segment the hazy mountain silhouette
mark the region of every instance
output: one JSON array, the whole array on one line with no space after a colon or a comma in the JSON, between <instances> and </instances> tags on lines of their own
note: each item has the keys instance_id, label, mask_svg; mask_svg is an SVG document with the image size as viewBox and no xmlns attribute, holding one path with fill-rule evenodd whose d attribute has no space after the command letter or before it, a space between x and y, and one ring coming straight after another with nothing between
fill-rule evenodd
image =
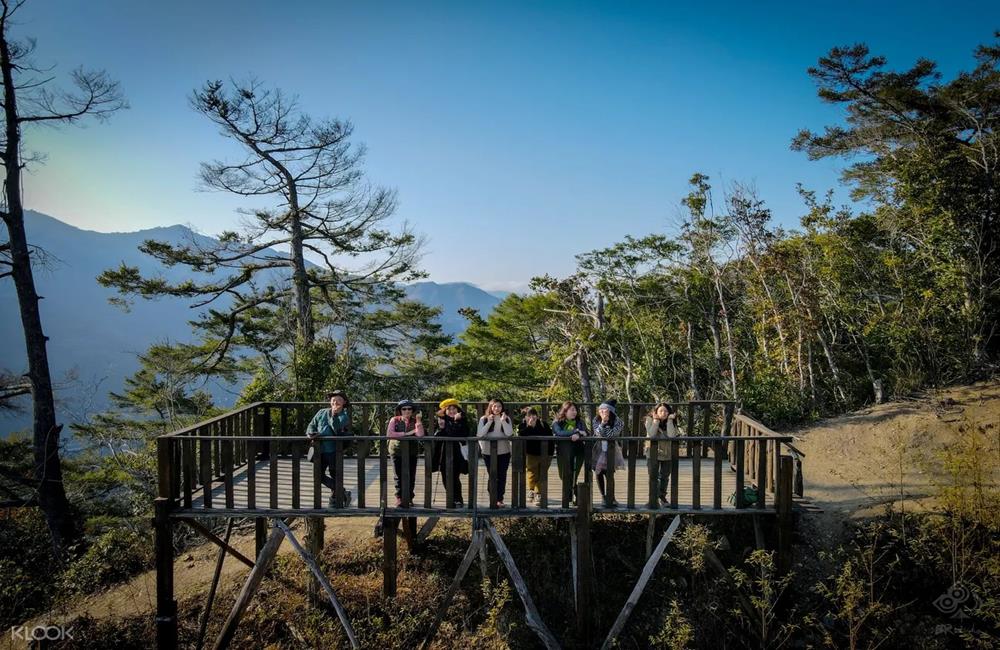
<instances>
[{"instance_id":1,"label":"hazy mountain silhouette","mask_svg":"<svg viewBox=\"0 0 1000 650\"><path fill-rule=\"evenodd\" d=\"M137 248L147 238L175 242L198 240L210 244L213 240L180 225L123 233L103 233L79 229L42 213L27 211L25 215L28 242L45 250L48 264L35 270L43 326L49 339L48 353L54 381L59 385L60 421L71 422L107 407L107 392L120 389L124 379L138 368L136 356L154 342L191 340L189 321L199 315L182 299L163 298L153 301L135 300L128 312L108 302L116 293L97 284L96 277L104 270L124 263L137 266L145 274L160 273L172 282L189 276L185 267L164 268ZM456 335L465 329L466 321L456 311L463 306L474 307L485 317L501 299L468 283L419 282L408 287L410 297L443 309L440 321L445 332ZM5 305L0 315L0 367L15 373L26 371L26 358L14 287L9 280L0 282L0 304ZM17 414L0 416L0 436L28 427L29 417Z\"/></svg>"}]
</instances>

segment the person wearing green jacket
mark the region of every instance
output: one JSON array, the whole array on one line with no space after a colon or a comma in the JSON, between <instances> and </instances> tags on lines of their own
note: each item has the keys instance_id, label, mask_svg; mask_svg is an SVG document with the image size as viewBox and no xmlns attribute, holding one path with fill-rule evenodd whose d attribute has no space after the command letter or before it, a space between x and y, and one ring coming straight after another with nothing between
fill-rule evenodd
<instances>
[{"instance_id":1,"label":"person wearing green jacket","mask_svg":"<svg viewBox=\"0 0 1000 650\"><path fill-rule=\"evenodd\" d=\"M552 423L552 431L557 440L558 455L557 459L559 475L565 487L567 483L573 488L573 501L575 504L575 486L581 471L585 464L585 455L586 451L583 439L590 434L585 421L576 404L571 401L566 401L562 405Z\"/></svg>"},{"instance_id":2,"label":"person wearing green jacket","mask_svg":"<svg viewBox=\"0 0 1000 650\"><path fill-rule=\"evenodd\" d=\"M351 435L350 403L345 393L339 389L326 394L330 404L329 408L320 409L312 418L306 430L306 435L313 439L313 443L320 454L319 467L321 482L331 490L329 506L335 505L336 485L336 446L334 437ZM350 491L344 490L345 505L350 504L352 496ZM343 453L343 444L340 451Z\"/></svg>"}]
</instances>

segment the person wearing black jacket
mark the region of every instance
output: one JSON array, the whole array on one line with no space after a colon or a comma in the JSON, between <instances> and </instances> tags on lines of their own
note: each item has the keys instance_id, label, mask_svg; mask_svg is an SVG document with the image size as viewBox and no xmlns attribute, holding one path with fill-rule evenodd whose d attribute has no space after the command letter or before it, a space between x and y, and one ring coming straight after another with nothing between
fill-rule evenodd
<instances>
[{"instance_id":1,"label":"person wearing black jacket","mask_svg":"<svg viewBox=\"0 0 1000 650\"><path fill-rule=\"evenodd\" d=\"M439 471L446 490L451 484L456 507L464 507L464 502L460 475L468 473L467 450L466 442L436 444L432 461L432 471ZM458 400L452 399L446 399L439 404L439 410L436 415L436 430L434 434L435 438L464 438L470 435L468 420ZM450 446L451 450L453 467L452 475L448 476L447 457L447 450Z\"/></svg>"},{"instance_id":2,"label":"person wearing black jacket","mask_svg":"<svg viewBox=\"0 0 1000 650\"><path fill-rule=\"evenodd\" d=\"M534 503L539 498L543 488L542 476L548 473L555 444L541 440L529 440L524 443L525 453L526 476L528 489L527 499L529 503ZM533 406L523 410L524 419L518 426L517 436L538 437L553 437L552 428L540 418L538 410Z\"/></svg>"}]
</instances>

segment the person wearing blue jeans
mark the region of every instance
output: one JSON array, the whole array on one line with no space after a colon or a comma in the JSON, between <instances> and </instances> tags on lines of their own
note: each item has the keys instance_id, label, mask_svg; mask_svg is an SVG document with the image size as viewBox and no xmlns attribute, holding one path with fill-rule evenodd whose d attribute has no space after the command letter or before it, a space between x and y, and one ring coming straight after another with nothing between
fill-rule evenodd
<instances>
[{"instance_id":1,"label":"person wearing blue jeans","mask_svg":"<svg viewBox=\"0 0 1000 650\"><path fill-rule=\"evenodd\" d=\"M335 505L336 487L336 446L333 437L350 435L350 421L349 401L344 391L336 390L327 394L331 407L319 410L313 417L306 430L306 435L311 438L320 440L314 443L320 456L318 465L322 484L331 489L330 506ZM344 490L345 505L350 503L352 496L350 491Z\"/></svg>"}]
</instances>

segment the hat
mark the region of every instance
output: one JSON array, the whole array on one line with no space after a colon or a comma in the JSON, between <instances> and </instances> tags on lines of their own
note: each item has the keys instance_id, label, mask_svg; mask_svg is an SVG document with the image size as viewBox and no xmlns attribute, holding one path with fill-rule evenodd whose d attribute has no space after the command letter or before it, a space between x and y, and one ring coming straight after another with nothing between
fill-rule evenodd
<instances>
[{"instance_id":1,"label":"hat","mask_svg":"<svg viewBox=\"0 0 1000 650\"><path fill-rule=\"evenodd\" d=\"M329 400L336 396L342 397L346 402L348 399L346 393L342 390L337 389L337 390L328 391L326 395L327 399Z\"/></svg>"},{"instance_id":2,"label":"hat","mask_svg":"<svg viewBox=\"0 0 1000 650\"><path fill-rule=\"evenodd\" d=\"M616 413L616 407L617 403L615 399L610 399L603 402L599 405L598 409L602 409L604 408L608 409L611 413Z\"/></svg>"},{"instance_id":3,"label":"hat","mask_svg":"<svg viewBox=\"0 0 1000 650\"><path fill-rule=\"evenodd\" d=\"M414 407L414 403L408 399L403 399L398 402L396 408L398 411L405 407Z\"/></svg>"},{"instance_id":4,"label":"hat","mask_svg":"<svg viewBox=\"0 0 1000 650\"><path fill-rule=\"evenodd\" d=\"M449 398L440 402L439 407L441 410L445 410L450 406L454 406L458 407L460 404L458 400L453 398Z\"/></svg>"}]
</instances>

